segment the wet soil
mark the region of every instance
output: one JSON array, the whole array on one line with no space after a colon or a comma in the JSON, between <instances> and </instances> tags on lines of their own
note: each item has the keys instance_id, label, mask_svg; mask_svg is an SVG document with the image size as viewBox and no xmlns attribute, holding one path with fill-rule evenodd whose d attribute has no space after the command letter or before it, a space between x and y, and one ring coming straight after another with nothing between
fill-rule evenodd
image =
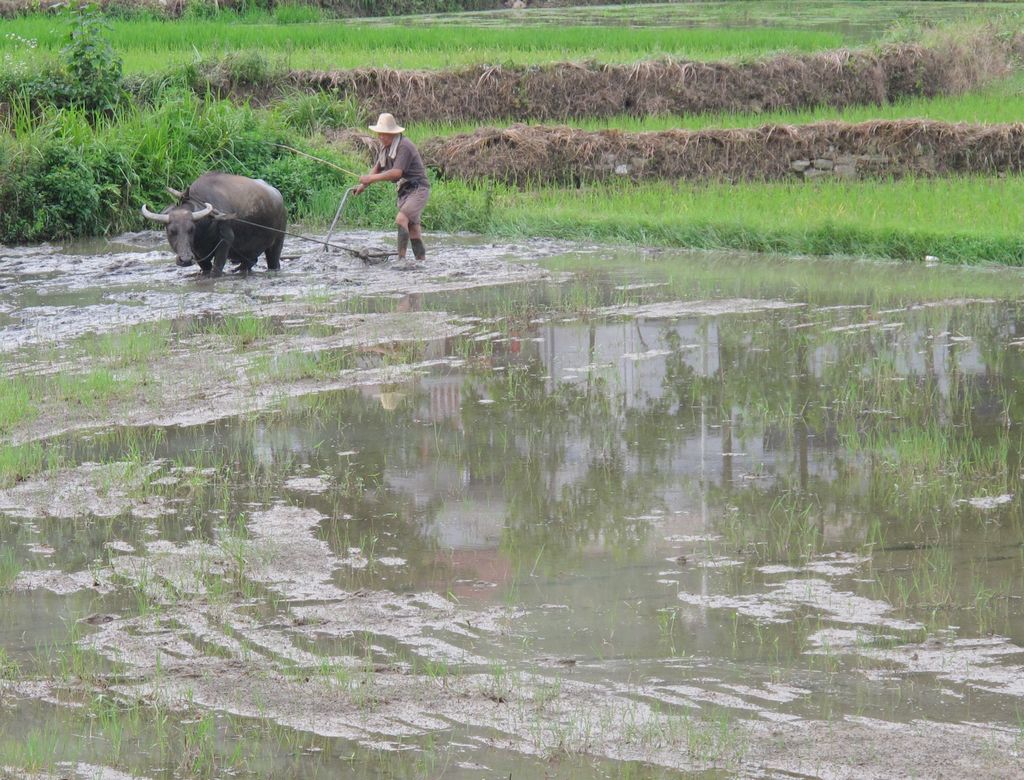
<instances>
[{"instance_id":1,"label":"wet soil","mask_svg":"<svg viewBox=\"0 0 1024 780\"><path fill-rule=\"evenodd\" d=\"M202 332L178 343L167 358L147 366L146 383L103 408L48 408L31 423L14 432L14 441L38 439L73 430L123 424L196 424L263 408L289 395L400 378L415 368L409 365L336 375L329 382L283 381L280 372L252 370L283 352L312 353L343 349L388 350L404 342L421 342L425 332L442 341L466 329L466 325L442 312L408 312L410 297L430 293L527 282L547 276L538 267L506 262L510 252L532 261L566 249L544 241L513 248L478 244L431 247L443 257L442 266L400 267L394 261L370 266L343 252L321 252L311 243L293 239L286 243L286 270L279 274L260 272L215 279L175 267L162 235L152 232L120 236L105 243L77 245L70 254L48 245L0 252L0 291L5 300L0 319L0 350L29 352L24 362L12 357L8 371L80 372L96 363L93 355L41 362L40 353L88 334L104 334L130 326L169 320L183 327L193 321L241 314L274 320L276 334L240 349L226 339ZM335 308L352 299L384 299L386 311L345 314ZM379 246L379 236L357 233L348 237L353 246ZM314 322L320 335L310 335L307 326Z\"/></svg>"},{"instance_id":2,"label":"wet soil","mask_svg":"<svg viewBox=\"0 0 1024 780\"><path fill-rule=\"evenodd\" d=\"M856 285L839 285L827 301L807 295L799 279L835 273L823 262L771 266L773 259L531 243L512 247L444 236L423 270L403 271L302 252L279 272L206 281L174 267L157 234L120 237L116 245L4 250L0 265L5 374L87 371L95 357L75 346L87 335L169 323L170 348L144 360L152 382L85 411L49 406L5 437L4 445L32 439L60 457L0 491L0 777L330 776L779 777L1010 777L1019 774L1024 664L1024 530L1020 507L1021 443L1019 274L1004 270L1004 298L943 298L940 281L960 271L923 269L940 294L898 304ZM274 365L292 354L348 357L304 373ZM244 315L264 324L243 341L223 322ZM700 288L717 273L717 294Z\"/></svg>"}]
</instances>

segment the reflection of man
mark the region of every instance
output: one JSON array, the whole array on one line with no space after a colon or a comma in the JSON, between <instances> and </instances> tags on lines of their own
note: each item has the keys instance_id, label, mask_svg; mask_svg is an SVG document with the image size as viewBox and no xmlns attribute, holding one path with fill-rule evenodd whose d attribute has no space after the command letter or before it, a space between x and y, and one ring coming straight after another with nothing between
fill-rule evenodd
<instances>
[{"instance_id":1,"label":"reflection of man","mask_svg":"<svg viewBox=\"0 0 1024 780\"><path fill-rule=\"evenodd\" d=\"M411 293L403 296L396 305L395 309L399 312L408 312L413 311L417 312L422 310L422 301L419 293Z\"/></svg>"},{"instance_id":2,"label":"reflection of man","mask_svg":"<svg viewBox=\"0 0 1024 780\"><path fill-rule=\"evenodd\" d=\"M408 244L411 243L415 259L422 262L425 258L425 248L423 243L420 217L430 195L430 185L421 156L414 144L402 135L404 130L390 113L381 113L376 124L368 127L378 136L382 147L376 162L370 173L361 176L353 194L359 194L371 184L381 181L396 181L398 212L395 219L398 230L397 254L399 262L405 259Z\"/></svg>"}]
</instances>

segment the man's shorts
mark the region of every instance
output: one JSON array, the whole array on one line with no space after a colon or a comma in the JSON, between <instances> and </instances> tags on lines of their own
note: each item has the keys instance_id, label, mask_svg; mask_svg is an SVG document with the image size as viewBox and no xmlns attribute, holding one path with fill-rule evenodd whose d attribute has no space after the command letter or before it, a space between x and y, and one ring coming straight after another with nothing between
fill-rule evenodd
<instances>
[{"instance_id":1,"label":"man's shorts","mask_svg":"<svg viewBox=\"0 0 1024 780\"><path fill-rule=\"evenodd\" d=\"M430 192L430 187L422 186L414 189L399 197L397 202L398 210L406 215L409 221L410 225L419 225L421 222L421 214L429 198Z\"/></svg>"}]
</instances>

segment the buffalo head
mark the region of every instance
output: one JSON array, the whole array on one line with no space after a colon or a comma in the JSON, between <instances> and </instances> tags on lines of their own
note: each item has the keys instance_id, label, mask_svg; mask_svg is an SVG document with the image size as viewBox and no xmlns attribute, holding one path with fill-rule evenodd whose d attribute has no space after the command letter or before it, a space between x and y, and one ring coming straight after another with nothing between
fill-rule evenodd
<instances>
[{"instance_id":1,"label":"buffalo head","mask_svg":"<svg viewBox=\"0 0 1024 780\"><path fill-rule=\"evenodd\" d=\"M205 203L204 208L194 212L188 204L172 206L161 213L151 212L145 204L142 208L142 214L147 218L165 225L167 237L171 247L177 256L177 265L186 267L194 263L196 259L194 249L195 223L200 220L210 216L214 211L214 207L209 203Z\"/></svg>"}]
</instances>

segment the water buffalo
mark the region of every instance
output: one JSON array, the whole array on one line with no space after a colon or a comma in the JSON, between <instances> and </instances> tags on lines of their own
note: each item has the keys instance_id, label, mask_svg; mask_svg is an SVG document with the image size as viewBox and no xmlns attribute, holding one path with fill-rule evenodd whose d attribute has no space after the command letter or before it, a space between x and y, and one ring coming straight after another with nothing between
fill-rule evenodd
<instances>
[{"instance_id":1,"label":"water buffalo","mask_svg":"<svg viewBox=\"0 0 1024 780\"><path fill-rule=\"evenodd\" d=\"M145 204L142 209L143 216L166 225L167 238L177 257L177 265L184 267L197 263L204 272L220 275L228 258L240 264L240 270L249 271L255 264L260 254L265 254L267 269L278 270L287 221L283 199L279 191L264 181L221 172L210 172L200 176L182 193L170 190L179 202L158 213L151 212Z\"/></svg>"}]
</instances>

